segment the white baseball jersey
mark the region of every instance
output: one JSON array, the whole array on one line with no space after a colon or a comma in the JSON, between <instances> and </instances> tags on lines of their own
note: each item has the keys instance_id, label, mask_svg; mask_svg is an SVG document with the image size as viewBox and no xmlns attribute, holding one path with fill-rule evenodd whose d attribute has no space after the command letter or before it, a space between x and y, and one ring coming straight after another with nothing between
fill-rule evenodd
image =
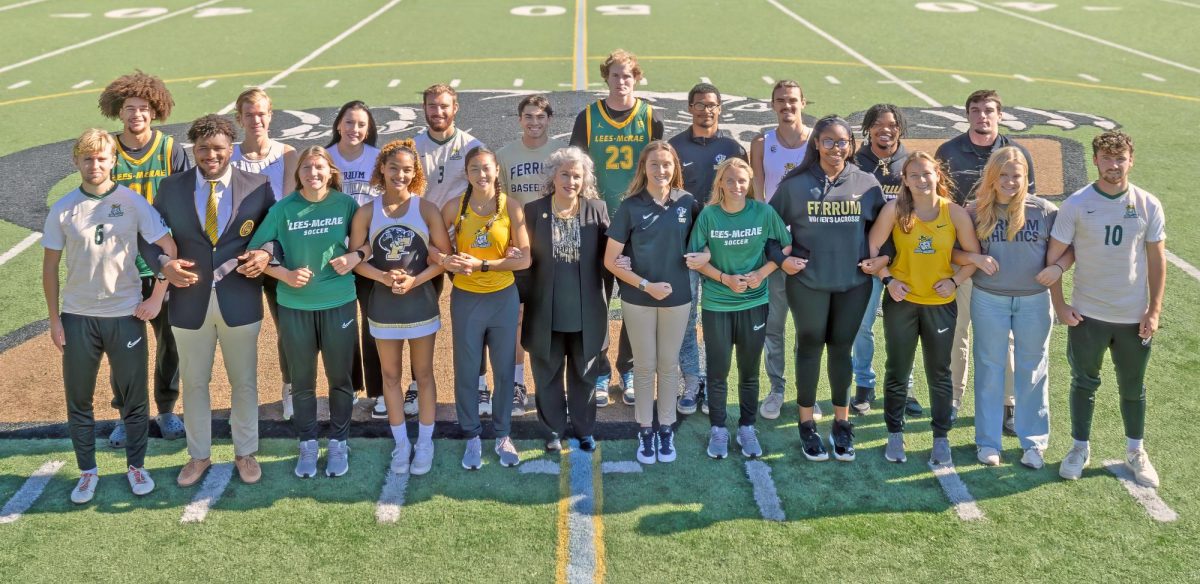
<instances>
[{"instance_id":1,"label":"white baseball jersey","mask_svg":"<svg viewBox=\"0 0 1200 584\"><path fill-rule=\"evenodd\" d=\"M432 202L440 209L449 201L464 193L468 184L465 168L465 155L473 148L484 144L463 130L456 129L453 135L443 143L435 142L426 131L421 133L414 138L415 147L422 158L422 167L426 177L427 186L423 197Z\"/></svg>"}]
</instances>

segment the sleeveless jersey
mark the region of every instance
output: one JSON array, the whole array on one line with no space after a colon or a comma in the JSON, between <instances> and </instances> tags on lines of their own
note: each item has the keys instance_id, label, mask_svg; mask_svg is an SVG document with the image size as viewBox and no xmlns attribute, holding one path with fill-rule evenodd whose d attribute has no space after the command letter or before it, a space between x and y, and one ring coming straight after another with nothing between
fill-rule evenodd
<instances>
[{"instance_id":1,"label":"sleeveless jersey","mask_svg":"<svg viewBox=\"0 0 1200 584\"><path fill-rule=\"evenodd\" d=\"M507 210L507 196L500 192L497 197L498 212L492 215L480 217L464 199L460 205L459 216L455 222L455 230L452 234L458 252L468 254L476 258L493 262L504 258L509 244L510 222ZM455 275L453 281L455 287L469 292L488 293L499 291L514 283L514 274L509 271L487 271L476 270L467 275Z\"/></svg>"},{"instance_id":2,"label":"sleeveless jersey","mask_svg":"<svg viewBox=\"0 0 1200 584\"><path fill-rule=\"evenodd\" d=\"M806 140L797 148L791 149L784 146L778 139L775 128L764 132L763 152L764 200L769 202L774 195L782 178L802 161L810 141Z\"/></svg>"},{"instance_id":3,"label":"sleeveless jersey","mask_svg":"<svg viewBox=\"0 0 1200 584\"><path fill-rule=\"evenodd\" d=\"M597 188L606 202L611 216L615 215L623 194L634 178L636 165L643 149L651 140L652 105L637 98L634 108L623 122L618 123L609 116L601 100L590 105L586 111L587 140L589 155L595 163Z\"/></svg>"},{"instance_id":4,"label":"sleeveless jersey","mask_svg":"<svg viewBox=\"0 0 1200 584\"><path fill-rule=\"evenodd\" d=\"M267 155L259 160L248 160L243 154L240 143L234 145L231 161L232 166L246 172L267 176L274 193L275 200L279 201L289 193L284 192L285 152L285 147L283 143L276 141L270 141Z\"/></svg>"},{"instance_id":5,"label":"sleeveless jersey","mask_svg":"<svg viewBox=\"0 0 1200 584\"><path fill-rule=\"evenodd\" d=\"M943 199L939 203L939 212L934 220L927 222L915 217L911 233L903 233L898 220L892 231L897 257L889 269L893 277L908 284L911 289L904 300L923 305L940 305L955 301L955 293L947 298L940 297L933 289L934 284L941 279L953 277L954 271L951 264L952 251L957 239L956 229L950 218L949 201Z\"/></svg>"},{"instance_id":6,"label":"sleeveless jersey","mask_svg":"<svg viewBox=\"0 0 1200 584\"><path fill-rule=\"evenodd\" d=\"M336 146L330 147L328 151L335 165L341 173L342 191L352 197L361 206L370 202L378 196L379 192L371 186L370 182L379 149L368 145L364 144L362 153L354 161L349 161L343 158Z\"/></svg>"},{"instance_id":7,"label":"sleeveless jersey","mask_svg":"<svg viewBox=\"0 0 1200 584\"><path fill-rule=\"evenodd\" d=\"M112 173L113 180L118 184L126 187L141 195L152 204L160 182L171 173L174 138L158 130L153 130L153 137L140 158L133 158L122 145L119 139L116 140L118 155ZM152 277L154 273L140 256L136 257L135 264L141 277Z\"/></svg>"},{"instance_id":8,"label":"sleeveless jersey","mask_svg":"<svg viewBox=\"0 0 1200 584\"><path fill-rule=\"evenodd\" d=\"M385 272L399 269L415 276L428 267L429 229L420 211L421 198L411 198L403 215L397 219L387 216L383 209L383 197L377 197L372 203L372 213L369 234L372 250L370 265ZM367 309L367 318L372 336L383 339L410 339L424 337L440 329L439 292L434 283L441 280L440 276L416 287L401 295L394 294L390 288L374 280Z\"/></svg>"}]
</instances>

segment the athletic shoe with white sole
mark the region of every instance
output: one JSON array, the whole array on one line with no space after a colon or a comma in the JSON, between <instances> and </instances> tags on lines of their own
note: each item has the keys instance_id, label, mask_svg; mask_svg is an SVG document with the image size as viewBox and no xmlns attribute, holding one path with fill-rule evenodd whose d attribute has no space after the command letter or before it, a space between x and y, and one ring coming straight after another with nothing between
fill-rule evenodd
<instances>
[{"instance_id":1,"label":"athletic shoe with white sole","mask_svg":"<svg viewBox=\"0 0 1200 584\"><path fill-rule=\"evenodd\" d=\"M410 384L405 393L403 411L406 416L417 416L419 412L418 399L418 389L415 381Z\"/></svg>"},{"instance_id":2,"label":"athletic shoe with white sole","mask_svg":"<svg viewBox=\"0 0 1200 584\"><path fill-rule=\"evenodd\" d=\"M342 441L329 439L326 454L326 475L329 477L339 477L344 475L349 471L348 460L348 456L350 449L347 441Z\"/></svg>"},{"instance_id":3,"label":"athletic shoe with white sole","mask_svg":"<svg viewBox=\"0 0 1200 584\"><path fill-rule=\"evenodd\" d=\"M855 396L851 401L850 406L856 415L865 415L870 412L875 395L874 388L863 386L857 386Z\"/></svg>"},{"instance_id":4,"label":"athletic shoe with white sole","mask_svg":"<svg viewBox=\"0 0 1200 584\"><path fill-rule=\"evenodd\" d=\"M434 445L432 439L422 440L418 439L414 449L414 454L409 469L410 475L423 475L428 473L431 469L434 458Z\"/></svg>"},{"instance_id":5,"label":"athletic shoe with white sole","mask_svg":"<svg viewBox=\"0 0 1200 584\"><path fill-rule=\"evenodd\" d=\"M561 452L563 448L561 438L556 434L552 433L550 438L545 441L544 448L545 452Z\"/></svg>"},{"instance_id":6,"label":"athletic shoe with white sole","mask_svg":"<svg viewBox=\"0 0 1200 584\"><path fill-rule=\"evenodd\" d=\"M1000 464L1001 460L999 451L994 448L988 447L980 447L977 452L977 458L981 464L988 466L997 466Z\"/></svg>"},{"instance_id":7,"label":"athletic shoe with white sole","mask_svg":"<svg viewBox=\"0 0 1200 584\"><path fill-rule=\"evenodd\" d=\"M710 430L710 434L706 453L710 458L717 459L722 459L727 457L728 453L729 433L725 427L713 426Z\"/></svg>"},{"instance_id":8,"label":"athletic shoe with white sole","mask_svg":"<svg viewBox=\"0 0 1200 584\"><path fill-rule=\"evenodd\" d=\"M814 421L808 421L800 424L799 428L802 450L803 455L810 461L826 461L829 457L818 432Z\"/></svg>"},{"instance_id":9,"label":"athletic shoe with white sole","mask_svg":"<svg viewBox=\"0 0 1200 584\"><path fill-rule=\"evenodd\" d=\"M526 415L527 399L527 389L523 383L515 383L512 403L511 416L518 417Z\"/></svg>"},{"instance_id":10,"label":"athletic shoe with white sole","mask_svg":"<svg viewBox=\"0 0 1200 584\"><path fill-rule=\"evenodd\" d=\"M676 450L673 444L673 438L674 434L671 426L661 426L657 434L657 440L658 444L657 453L657 461L667 463L673 462L676 458Z\"/></svg>"},{"instance_id":11,"label":"athletic shoe with white sole","mask_svg":"<svg viewBox=\"0 0 1200 584\"><path fill-rule=\"evenodd\" d=\"M596 408L600 408L607 407L610 403L609 390L609 386L611 379L610 375L599 375L596 380L594 388Z\"/></svg>"},{"instance_id":12,"label":"athletic shoe with white sole","mask_svg":"<svg viewBox=\"0 0 1200 584\"><path fill-rule=\"evenodd\" d=\"M1157 489L1160 483L1158 474L1151 463L1145 450L1140 448L1132 451L1127 451L1125 461L1125 465L1133 474L1136 482L1141 485L1150 488Z\"/></svg>"},{"instance_id":13,"label":"athletic shoe with white sole","mask_svg":"<svg viewBox=\"0 0 1200 584\"><path fill-rule=\"evenodd\" d=\"M948 438L944 437L939 438L935 437L933 441L933 449L932 447L929 463L931 466L944 465L951 465L953 464L950 446Z\"/></svg>"},{"instance_id":14,"label":"athletic shoe with white sole","mask_svg":"<svg viewBox=\"0 0 1200 584\"><path fill-rule=\"evenodd\" d=\"M592 435L586 435L578 438L579 446L581 451L590 453L595 451L596 447L596 441Z\"/></svg>"},{"instance_id":15,"label":"athletic shoe with white sole","mask_svg":"<svg viewBox=\"0 0 1200 584\"><path fill-rule=\"evenodd\" d=\"M498 455L501 466L506 467L516 467L520 462L519 453L510 437L506 436L495 439L494 452Z\"/></svg>"},{"instance_id":16,"label":"athletic shoe with white sole","mask_svg":"<svg viewBox=\"0 0 1200 584\"><path fill-rule=\"evenodd\" d=\"M164 440L173 440L184 437L186 433L185 427L183 422L178 415L168 412L157 415L155 419Z\"/></svg>"},{"instance_id":17,"label":"athletic shoe with white sole","mask_svg":"<svg viewBox=\"0 0 1200 584\"><path fill-rule=\"evenodd\" d=\"M412 453L411 444L407 439L405 441L396 445L391 454L390 471L396 474L403 474L409 472L410 468L410 460Z\"/></svg>"},{"instance_id":18,"label":"athletic shoe with white sole","mask_svg":"<svg viewBox=\"0 0 1200 584\"><path fill-rule=\"evenodd\" d=\"M143 496L148 494L153 491L155 484L147 470L143 467L135 467L131 465L127 471L127 477L132 493L137 496Z\"/></svg>"},{"instance_id":19,"label":"athletic shoe with white sole","mask_svg":"<svg viewBox=\"0 0 1200 584\"><path fill-rule=\"evenodd\" d=\"M685 376L683 393L679 397L677 403L677 412L686 415L694 414L697 410L698 403L697 399L697 395L699 391L699 378L694 376Z\"/></svg>"},{"instance_id":20,"label":"athletic shoe with white sole","mask_svg":"<svg viewBox=\"0 0 1200 584\"><path fill-rule=\"evenodd\" d=\"M468 470L478 470L481 466L481 451L482 447L480 437L476 436L467 440L465 444L464 454L462 460L462 467Z\"/></svg>"},{"instance_id":21,"label":"athletic shoe with white sole","mask_svg":"<svg viewBox=\"0 0 1200 584\"><path fill-rule=\"evenodd\" d=\"M1004 417L1002 425L1002 434L1009 436L1017 436L1015 425L1015 406L1008 406L1006 405L1004 409Z\"/></svg>"},{"instance_id":22,"label":"athletic shoe with white sole","mask_svg":"<svg viewBox=\"0 0 1200 584\"><path fill-rule=\"evenodd\" d=\"M491 401L492 397L489 391L485 388L478 392L478 407L480 416L492 416L492 405Z\"/></svg>"},{"instance_id":23,"label":"athletic shoe with white sole","mask_svg":"<svg viewBox=\"0 0 1200 584\"><path fill-rule=\"evenodd\" d=\"M906 462L905 444L903 432L888 433L888 440L885 452L885 459L890 462L899 463Z\"/></svg>"},{"instance_id":24,"label":"athletic shoe with white sole","mask_svg":"<svg viewBox=\"0 0 1200 584\"><path fill-rule=\"evenodd\" d=\"M1041 449L1034 447L1025 450L1023 455L1020 461L1022 465L1037 470L1043 468L1044 464L1044 458Z\"/></svg>"},{"instance_id":25,"label":"athletic shoe with white sole","mask_svg":"<svg viewBox=\"0 0 1200 584\"><path fill-rule=\"evenodd\" d=\"M385 400L383 396L377 397L370 416L374 419L386 419L388 414Z\"/></svg>"},{"instance_id":26,"label":"athletic shoe with white sole","mask_svg":"<svg viewBox=\"0 0 1200 584\"><path fill-rule=\"evenodd\" d=\"M1068 480L1076 480L1080 478L1085 467L1090 464L1090 447L1077 445L1073 445L1063 460L1060 464L1059 474L1061 478Z\"/></svg>"},{"instance_id":27,"label":"athletic shoe with white sole","mask_svg":"<svg viewBox=\"0 0 1200 584\"><path fill-rule=\"evenodd\" d=\"M642 428L638 434L639 444L636 456L639 463L646 465L655 464L657 460L656 454L657 450L656 445L657 433L651 428Z\"/></svg>"},{"instance_id":28,"label":"athletic shoe with white sole","mask_svg":"<svg viewBox=\"0 0 1200 584\"><path fill-rule=\"evenodd\" d=\"M70 497L71 501L76 504L84 504L89 502L93 499L98 481L98 474L90 472L80 473L80 477L76 487L72 491Z\"/></svg>"},{"instance_id":29,"label":"athletic shoe with white sole","mask_svg":"<svg viewBox=\"0 0 1200 584\"><path fill-rule=\"evenodd\" d=\"M738 444L744 457L753 459L761 457L763 453L761 445L759 441L756 428L753 426L739 426L736 438Z\"/></svg>"},{"instance_id":30,"label":"athletic shoe with white sole","mask_svg":"<svg viewBox=\"0 0 1200 584\"><path fill-rule=\"evenodd\" d=\"M628 372L621 375L622 396L622 400L626 405L633 406L635 402L635 391L632 372Z\"/></svg>"},{"instance_id":31,"label":"athletic shoe with white sole","mask_svg":"<svg viewBox=\"0 0 1200 584\"><path fill-rule=\"evenodd\" d=\"M115 426L108 439L109 447L117 449L124 448L127 440L126 430L123 422L118 421Z\"/></svg>"},{"instance_id":32,"label":"athletic shoe with white sole","mask_svg":"<svg viewBox=\"0 0 1200 584\"><path fill-rule=\"evenodd\" d=\"M316 440L299 441L299 456L294 471L296 476L302 478L314 478L317 474L317 464L319 453L319 448Z\"/></svg>"},{"instance_id":33,"label":"athletic shoe with white sole","mask_svg":"<svg viewBox=\"0 0 1200 584\"><path fill-rule=\"evenodd\" d=\"M290 383L283 383L281 389L282 420L287 421L291 420L294 415L294 403Z\"/></svg>"},{"instance_id":34,"label":"athletic shoe with white sole","mask_svg":"<svg viewBox=\"0 0 1200 584\"><path fill-rule=\"evenodd\" d=\"M854 446L854 439L853 424L847 420L836 420L835 418L830 432L829 439L832 446L832 454L836 460L844 462L850 462L855 460L856 456L856 452Z\"/></svg>"},{"instance_id":35,"label":"athletic shoe with white sole","mask_svg":"<svg viewBox=\"0 0 1200 584\"><path fill-rule=\"evenodd\" d=\"M699 381L699 388L697 394L697 399L700 411L705 415L709 415L710 412L706 389L706 378L700 376Z\"/></svg>"},{"instance_id":36,"label":"athletic shoe with white sole","mask_svg":"<svg viewBox=\"0 0 1200 584\"><path fill-rule=\"evenodd\" d=\"M782 392L770 392L760 404L759 415L765 419L769 419L773 420L778 418L784 401L784 396Z\"/></svg>"}]
</instances>

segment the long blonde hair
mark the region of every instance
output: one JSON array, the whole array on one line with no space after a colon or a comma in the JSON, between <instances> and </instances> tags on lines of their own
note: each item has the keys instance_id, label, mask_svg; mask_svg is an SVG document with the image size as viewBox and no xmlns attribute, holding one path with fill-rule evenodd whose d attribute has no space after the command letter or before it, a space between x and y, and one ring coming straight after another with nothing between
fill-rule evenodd
<instances>
[{"instance_id":1,"label":"long blonde hair","mask_svg":"<svg viewBox=\"0 0 1200 584\"><path fill-rule=\"evenodd\" d=\"M627 198L637 194L646 189L648 181L647 170L647 162L650 154L660 150L666 150L671 156L674 163L674 172L669 184L670 189L683 189L682 165L674 148L666 140L654 140L645 146L640 155L636 167L635 174L622 198Z\"/></svg>"},{"instance_id":2,"label":"long blonde hair","mask_svg":"<svg viewBox=\"0 0 1200 584\"><path fill-rule=\"evenodd\" d=\"M909 154L902 167L901 175L902 179L900 191L896 200L897 206L897 222L904 233L910 233L915 225L916 218L915 207L912 194L907 185L907 171L910 165L919 160L927 161L932 164L937 175L937 183L934 194L936 198L945 199L950 199L948 173L943 165L932 155L923 151L915 151Z\"/></svg>"},{"instance_id":3,"label":"long blonde hair","mask_svg":"<svg viewBox=\"0 0 1200 584\"><path fill-rule=\"evenodd\" d=\"M731 170L735 168L741 169L747 172L751 185L753 182L753 171L750 165L740 158L733 157L722 161L717 167L709 200L707 201L707 205L720 205L724 199L725 193L723 186L723 182L727 173ZM747 197L756 200L761 200L761 195L750 187Z\"/></svg>"},{"instance_id":4,"label":"long blonde hair","mask_svg":"<svg viewBox=\"0 0 1200 584\"><path fill-rule=\"evenodd\" d=\"M1010 163L1020 166L1020 187L1007 206L1007 220L1006 239L1011 242L1025 225L1025 202L1028 195L1027 162L1021 151L1012 145L996 150L989 158L983 170L979 185L975 192L976 218L976 232L979 239L984 241L991 237L1000 218L997 211L1000 175L1005 166Z\"/></svg>"}]
</instances>

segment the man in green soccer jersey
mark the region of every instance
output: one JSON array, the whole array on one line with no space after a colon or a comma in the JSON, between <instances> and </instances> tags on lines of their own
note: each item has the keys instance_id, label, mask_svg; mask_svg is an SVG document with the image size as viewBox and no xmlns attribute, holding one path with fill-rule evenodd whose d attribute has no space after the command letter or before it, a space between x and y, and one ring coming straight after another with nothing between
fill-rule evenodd
<instances>
[{"instance_id":1,"label":"man in green soccer jersey","mask_svg":"<svg viewBox=\"0 0 1200 584\"><path fill-rule=\"evenodd\" d=\"M172 96L160 78L139 71L116 78L101 92L99 108L104 117L121 120L123 128L117 136L117 153L112 177L115 182L140 194L152 205L160 182L166 176L188 170L190 165L184 149L171 137L151 127L152 122L163 122L169 117L174 104ZM178 352L167 318L167 311L164 306L150 322L155 335L156 349L154 372L154 399L158 412L156 420L164 438L177 439L185 434L184 424L173 411L179 397ZM157 279L140 255L136 260L141 279L141 292L144 299L161 303L165 301L167 290L166 280ZM118 423L109 439L110 447L119 448L124 445L126 433L123 423ZM112 406L120 410L119 398L114 397Z\"/></svg>"},{"instance_id":2,"label":"man in green soccer jersey","mask_svg":"<svg viewBox=\"0 0 1200 584\"><path fill-rule=\"evenodd\" d=\"M607 204L610 218L615 214L622 197L633 177L641 151L649 142L663 138L663 124L653 108L645 101L634 96L634 89L643 75L635 55L622 49L616 49L600 64L600 72L608 87L608 96L597 101L577 115L569 144L587 151L595 164L598 190ZM623 402L632 406L635 392L632 385L632 352L622 326L618 348L617 367L624 392ZM601 371L596 384L596 407L606 407L609 403L608 390L612 371L607 359L601 359Z\"/></svg>"}]
</instances>

